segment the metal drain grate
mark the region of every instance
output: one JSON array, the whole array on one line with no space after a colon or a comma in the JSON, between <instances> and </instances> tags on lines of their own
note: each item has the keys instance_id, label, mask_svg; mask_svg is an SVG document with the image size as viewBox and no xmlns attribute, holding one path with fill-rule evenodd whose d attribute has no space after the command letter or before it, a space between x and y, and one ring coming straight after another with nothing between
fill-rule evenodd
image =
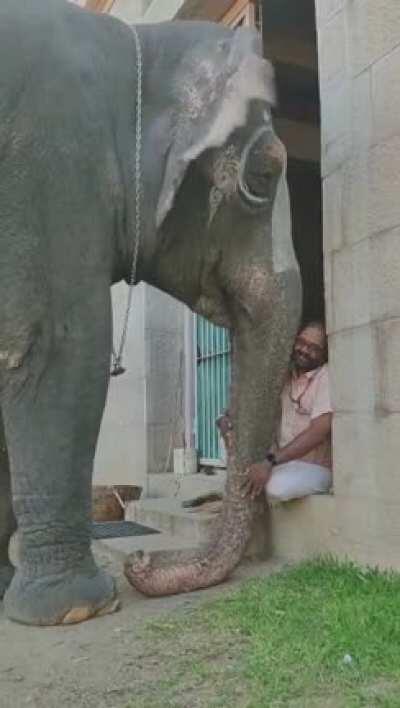
<instances>
[{"instance_id":1,"label":"metal drain grate","mask_svg":"<svg viewBox=\"0 0 400 708\"><path fill-rule=\"evenodd\" d=\"M161 533L157 530L131 521L113 521L109 522L92 522L92 538L97 540L102 539L137 536L141 536Z\"/></svg>"}]
</instances>

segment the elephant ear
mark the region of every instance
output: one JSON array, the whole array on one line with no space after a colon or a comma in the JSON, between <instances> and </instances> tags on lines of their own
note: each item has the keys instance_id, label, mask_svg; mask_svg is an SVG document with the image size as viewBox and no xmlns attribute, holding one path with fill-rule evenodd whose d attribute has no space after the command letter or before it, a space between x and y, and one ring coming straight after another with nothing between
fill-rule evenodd
<instances>
[{"instance_id":1,"label":"elephant ear","mask_svg":"<svg viewBox=\"0 0 400 708\"><path fill-rule=\"evenodd\" d=\"M235 31L226 30L222 40L197 44L182 61L172 89L172 113L170 117L170 141L166 151L166 160L156 215L156 224L160 227L172 206L189 164L207 149L222 146L233 131L246 123L249 102L254 99L264 100L273 106L275 99L273 69L269 62L263 59L261 39L257 32L248 28L240 28Z\"/></svg>"}]
</instances>

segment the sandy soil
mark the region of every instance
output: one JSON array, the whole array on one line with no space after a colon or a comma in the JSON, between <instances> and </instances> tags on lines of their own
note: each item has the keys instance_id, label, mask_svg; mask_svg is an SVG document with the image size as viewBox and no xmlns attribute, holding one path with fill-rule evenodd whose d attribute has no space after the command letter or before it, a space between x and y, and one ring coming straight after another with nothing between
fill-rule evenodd
<instances>
[{"instance_id":1,"label":"sandy soil","mask_svg":"<svg viewBox=\"0 0 400 708\"><path fill-rule=\"evenodd\" d=\"M121 565L97 544L95 550L99 564L107 567L117 580L122 606L120 612L78 625L61 628L34 628L18 625L6 620L0 602L0 708L122 708L156 704L145 699L161 668L164 675L173 659L167 640L156 642L145 628L147 621L170 614L185 613L203 602L228 591L248 577L267 574L278 569L278 563L245 564L238 569L233 579L219 587L186 595L153 599L145 598L134 591L123 578ZM176 705L204 705L191 701L180 700Z\"/></svg>"}]
</instances>

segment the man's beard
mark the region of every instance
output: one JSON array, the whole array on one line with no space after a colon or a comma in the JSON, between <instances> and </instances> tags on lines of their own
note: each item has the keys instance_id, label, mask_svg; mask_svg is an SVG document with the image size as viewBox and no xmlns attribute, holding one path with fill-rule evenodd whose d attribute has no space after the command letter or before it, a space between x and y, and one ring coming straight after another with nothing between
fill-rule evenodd
<instances>
[{"instance_id":1,"label":"man's beard","mask_svg":"<svg viewBox=\"0 0 400 708\"><path fill-rule=\"evenodd\" d=\"M312 371L320 367L321 363L317 360L304 354L301 354L294 349L291 356L291 367L299 371L307 372Z\"/></svg>"}]
</instances>

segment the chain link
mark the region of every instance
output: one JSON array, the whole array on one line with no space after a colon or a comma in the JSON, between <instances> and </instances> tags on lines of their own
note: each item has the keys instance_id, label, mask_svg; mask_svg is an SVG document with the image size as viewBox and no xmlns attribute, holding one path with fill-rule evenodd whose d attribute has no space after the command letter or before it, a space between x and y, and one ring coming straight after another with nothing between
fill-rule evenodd
<instances>
[{"instance_id":1,"label":"chain link","mask_svg":"<svg viewBox=\"0 0 400 708\"><path fill-rule=\"evenodd\" d=\"M126 342L130 314L132 306L133 289L135 285L139 247L141 239L141 198L142 194L141 183L142 124L142 94L143 72L142 51L139 36L136 27L132 25L131 29L133 33L135 43L137 64L136 69L137 86L136 101L135 162L135 239L133 247L133 251L128 294L127 303L124 317L123 326L119 347L117 353L113 345L112 354L112 361L111 376L117 376L124 373L125 369L122 365L122 358Z\"/></svg>"}]
</instances>

